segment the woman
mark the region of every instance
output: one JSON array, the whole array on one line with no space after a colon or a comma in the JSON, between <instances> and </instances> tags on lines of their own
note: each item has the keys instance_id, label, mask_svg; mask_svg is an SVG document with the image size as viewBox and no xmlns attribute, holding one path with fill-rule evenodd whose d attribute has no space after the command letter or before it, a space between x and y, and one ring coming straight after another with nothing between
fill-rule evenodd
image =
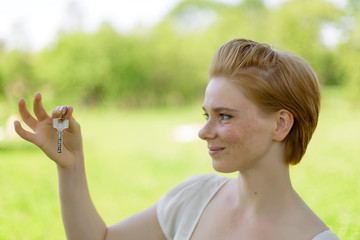
<instances>
[{"instance_id":1,"label":"woman","mask_svg":"<svg viewBox=\"0 0 360 240\"><path fill-rule=\"evenodd\" d=\"M65 116L69 121L69 128L64 133L64 148L61 154L57 154L52 119L57 118L63 113L63 107L54 108L50 117L45 111L41 102L41 94L36 94L34 98L34 111L36 118L29 113L23 99L19 100L19 110L23 120L35 133L24 131L19 122L15 122L16 132L24 139L37 145L57 164L63 221L68 239L138 239L215 240L230 239L261 240L265 239L288 240L327 240L338 239L301 199L292 187L289 175L289 164L296 164L301 160L317 124L320 101L320 94L318 81L311 67L302 59L290 53L273 51L268 45L244 39L235 39L223 45L216 53L209 72L209 81L206 91L203 108L208 121L199 133L199 137L207 142L214 169L222 173L238 172L238 178L232 179L211 174L195 176L178 185L161 198L157 204L108 228L97 212L91 200L86 182L80 126L72 116L73 110L70 106Z\"/></svg>"}]
</instances>

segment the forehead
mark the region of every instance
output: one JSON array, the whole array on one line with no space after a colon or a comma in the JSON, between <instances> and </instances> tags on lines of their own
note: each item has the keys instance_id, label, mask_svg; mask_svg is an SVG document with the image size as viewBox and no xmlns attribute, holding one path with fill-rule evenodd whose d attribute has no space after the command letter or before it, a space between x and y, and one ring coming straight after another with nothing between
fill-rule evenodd
<instances>
[{"instance_id":1,"label":"forehead","mask_svg":"<svg viewBox=\"0 0 360 240\"><path fill-rule=\"evenodd\" d=\"M221 77L211 78L206 89L204 103L205 108L209 107L212 108L223 107L240 108L249 107L253 105L247 97L246 97L241 89L240 85L228 79Z\"/></svg>"}]
</instances>

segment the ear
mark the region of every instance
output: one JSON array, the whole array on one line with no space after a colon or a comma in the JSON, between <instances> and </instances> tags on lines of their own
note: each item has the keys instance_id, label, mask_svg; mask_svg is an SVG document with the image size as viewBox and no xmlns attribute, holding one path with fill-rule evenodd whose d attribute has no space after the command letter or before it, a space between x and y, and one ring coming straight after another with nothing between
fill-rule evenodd
<instances>
[{"instance_id":1,"label":"ear","mask_svg":"<svg viewBox=\"0 0 360 240\"><path fill-rule=\"evenodd\" d=\"M276 128L274 132L274 136L273 139L280 142L284 140L289 133L294 123L294 117L292 113L287 110L283 109L282 109L278 111L276 117L277 121L276 124Z\"/></svg>"}]
</instances>

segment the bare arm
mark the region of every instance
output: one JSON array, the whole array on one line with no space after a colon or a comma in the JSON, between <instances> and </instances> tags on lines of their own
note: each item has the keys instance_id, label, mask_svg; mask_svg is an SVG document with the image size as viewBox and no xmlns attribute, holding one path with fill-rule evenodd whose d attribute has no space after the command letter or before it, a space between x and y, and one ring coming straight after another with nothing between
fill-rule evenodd
<instances>
[{"instance_id":1,"label":"bare arm","mask_svg":"<svg viewBox=\"0 0 360 240\"><path fill-rule=\"evenodd\" d=\"M83 240L124 239L157 239L166 239L160 228L157 218L155 205L146 210L120 222L108 228L97 211L91 199L88 188L85 172L84 159L80 126L72 116L73 108L69 107L67 112L64 118L69 119L69 128L64 131L64 145L62 153L57 153L57 142L56 131L52 126L52 119L60 117L62 109L58 107L53 110L51 116L48 115L43 107L41 100L41 96L38 92L34 98L33 108L36 117L33 117L29 112L23 99L19 100L19 111L23 120L34 132L25 131L17 120L14 124L15 129L19 136L28 141L36 145L50 158L56 163L59 177L59 190L62 216L66 234L68 239Z\"/></svg>"},{"instance_id":2,"label":"bare arm","mask_svg":"<svg viewBox=\"0 0 360 240\"><path fill-rule=\"evenodd\" d=\"M156 205L153 206L124 220L113 225L108 228L106 240L115 240L119 239L134 240L153 239L160 240L167 240L163 233L159 224L156 212Z\"/></svg>"}]
</instances>

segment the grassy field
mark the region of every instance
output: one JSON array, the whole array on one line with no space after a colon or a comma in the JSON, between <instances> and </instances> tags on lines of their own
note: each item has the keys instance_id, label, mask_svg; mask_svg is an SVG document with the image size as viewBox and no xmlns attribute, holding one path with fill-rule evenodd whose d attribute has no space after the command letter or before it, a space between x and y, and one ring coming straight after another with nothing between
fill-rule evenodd
<instances>
[{"instance_id":1,"label":"grassy field","mask_svg":"<svg viewBox=\"0 0 360 240\"><path fill-rule=\"evenodd\" d=\"M112 224L153 204L173 186L192 175L213 172L210 160L206 150L206 144L200 141L181 143L174 140L174 129L180 125L204 123L200 106L181 109L162 109L124 110L112 109L75 111L76 118L82 125L86 158L87 176L92 197L97 207L107 224ZM326 92L318 128L302 163L290 169L294 187L310 206L341 239L355 240L360 238L360 163L360 111L344 102L328 97ZM0 239L13 240L33 239L56 240L65 239L60 212L57 188L57 176L55 164L34 146L19 140L0 142Z\"/></svg>"}]
</instances>

